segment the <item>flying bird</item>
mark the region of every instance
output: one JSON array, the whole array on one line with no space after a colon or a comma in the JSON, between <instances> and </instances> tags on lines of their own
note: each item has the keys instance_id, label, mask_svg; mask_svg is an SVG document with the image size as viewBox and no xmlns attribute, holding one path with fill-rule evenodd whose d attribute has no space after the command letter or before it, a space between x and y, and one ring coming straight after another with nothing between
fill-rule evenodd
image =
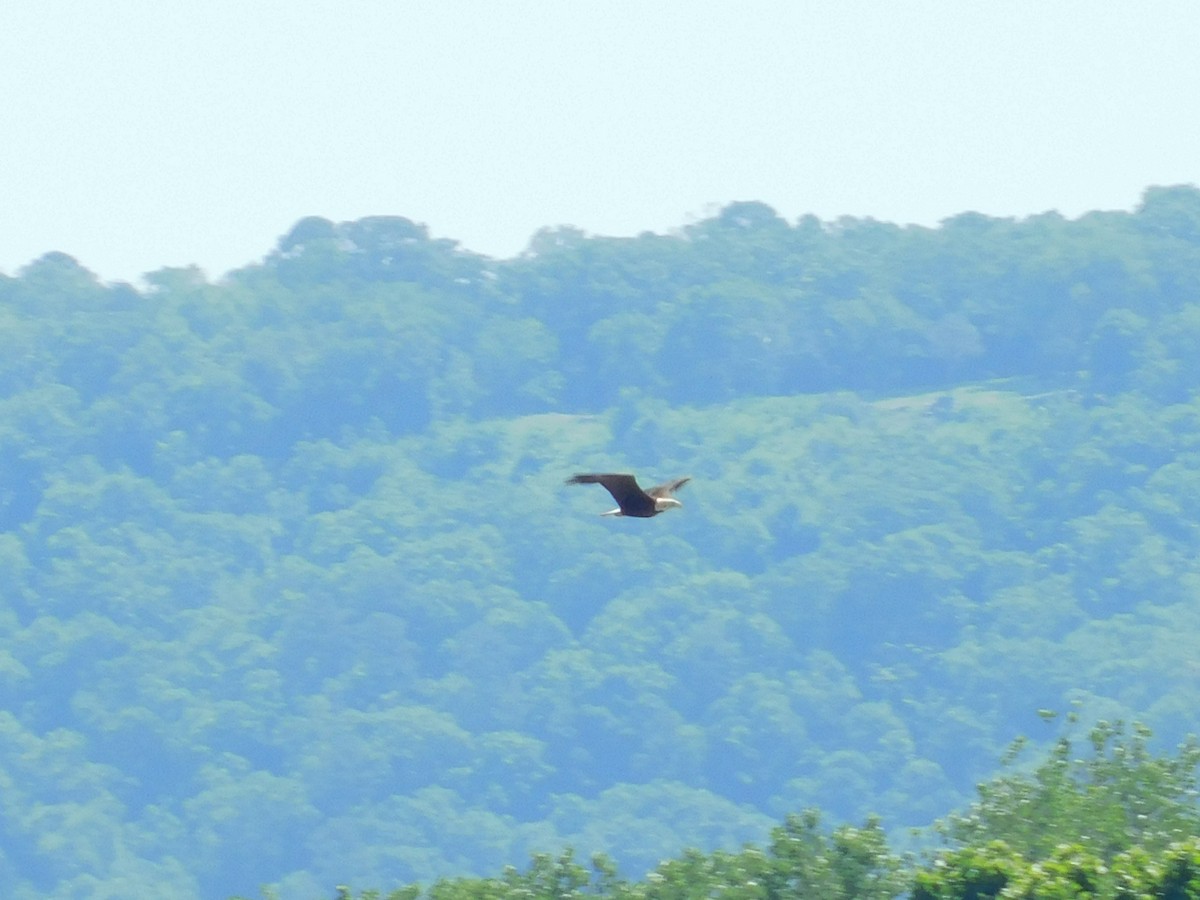
<instances>
[{"instance_id":1,"label":"flying bird","mask_svg":"<svg viewBox=\"0 0 1200 900\"><path fill-rule=\"evenodd\" d=\"M675 479L645 490L639 487L634 475L619 473L589 473L575 475L566 480L566 484L600 484L609 492L618 504L618 508L601 514L605 516L624 516L644 518L652 517L670 508L681 507L682 503L671 495L690 480L690 476Z\"/></svg>"}]
</instances>

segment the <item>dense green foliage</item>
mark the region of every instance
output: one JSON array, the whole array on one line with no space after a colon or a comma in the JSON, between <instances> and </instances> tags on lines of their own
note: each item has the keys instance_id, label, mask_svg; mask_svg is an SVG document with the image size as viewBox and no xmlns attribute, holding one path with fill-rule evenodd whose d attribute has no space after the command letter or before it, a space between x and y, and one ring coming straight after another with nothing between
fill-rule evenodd
<instances>
[{"instance_id":1,"label":"dense green foliage","mask_svg":"<svg viewBox=\"0 0 1200 900\"><path fill-rule=\"evenodd\" d=\"M1149 851L1159 852L1173 843L1200 836L1200 806L1196 806L1200 745L1191 737L1174 756L1157 757L1148 749L1149 730L1138 725L1128 737L1122 724L1100 723L1090 733L1091 753L1086 759L1075 758L1075 746L1067 735L1057 739L1047 759L1030 775L1022 773L997 778L979 789L979 798L966 814L949 816L941 828L954 843L976 846L999 839L1028 859L1046 858L1056 846L1082 842L1105 862L1134 845ZM1024 746L1020 740L1010 750L1010 763Z\"/></svg>"},{"instance_id":2,"label":"dense green foliage","mask_svg":"<svg viewBox=\"0 0 1200 900\"><path fill-rule=\"evenodd\" d=\"M1148 749L1149 730L1139 724L1127 735L1122 723L1101 722L1090 731L1090 754L1080 759L1069 735L1060 736L1046 758L1033 771L1001 775L979 788L977 801L964 813L951 815L937 826L955 847L914 875L911 900L971 900L982 897L1028 898L1032 900L1085 897L1126 900L1137 898L1200 898L1200 808L1197 804L1197 767L1200 762L1200 744L1191 738L1172 755L1157 756ZM1025 743L1017 741L1005 761L1011 764Z\"/></svg>"},{"instance_id":3,"label":"dense green foliage","mask_svg":"<svg viewBox=\"0 0 1200 900\"><path fill-rule=\"evenodd\" d=\"M0 620L0 881L16 899L86 895L215 897L273 882L287 898L323 895L337 882L386 885L488 871L569 845L640 875L692 845L711 866L740 865L736 850L796 810L819 807L830 821L880 821L895 835L966 804L1012 734L1028 731L1033 710L1083 699L1088 716L1147 721L1172 746L1200 727L1200 393L1200 190L1156 187L1135 212L1002 221L968 213L929 230L861 220L785 222L760 203L739 203L676 234L602 240L566 228L543 232L513 261L479 258L401 218L300 222L264 261L211 284L197 270L159 270L144 289L99 283L71 258L52 253L0 282L0 455ZM592 467L693 477L680 510L649 521L602 520L603 491L562 486L565 475Z\"/></svg>"}]
</instances>

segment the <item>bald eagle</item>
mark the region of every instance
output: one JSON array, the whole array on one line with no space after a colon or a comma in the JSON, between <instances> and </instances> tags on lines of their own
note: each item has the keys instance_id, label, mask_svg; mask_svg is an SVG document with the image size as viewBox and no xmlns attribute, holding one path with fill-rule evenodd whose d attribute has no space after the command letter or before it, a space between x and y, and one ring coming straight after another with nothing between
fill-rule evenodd
<instances>
[{"instance_id":1,"label":"bald eagle","mask_svg":"<svg viewBox=\"0 0 1200 900\"><path fill-rule=\"evenodd\" d=\"M612 495L619 508L600 514L604 516L624 516L644 518L652 517L670 508L681 507L682 503L671 495L690 480L690 476L675 479L645 490L640 488L632 474L602 473L598 474L577 474L566 480L566 484L600 484Z\"/></svg>"}]
</instances>

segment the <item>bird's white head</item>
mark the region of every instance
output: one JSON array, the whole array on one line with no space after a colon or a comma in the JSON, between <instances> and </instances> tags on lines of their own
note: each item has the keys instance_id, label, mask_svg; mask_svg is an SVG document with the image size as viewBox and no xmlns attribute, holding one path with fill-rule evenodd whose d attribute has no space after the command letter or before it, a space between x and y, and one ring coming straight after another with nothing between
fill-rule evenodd
<instances>
[{"instance_id":1,"label":"bird's white head","mask_svg":"<svg viewBox=\"0 0 1200 900\"><path fill-rule=\"evenodd\" d=\"M668 497L655 498L655 508L657 512L662 512L668 509L680 507L683 505L679 500Z\"/></svg>"}]
</instances>

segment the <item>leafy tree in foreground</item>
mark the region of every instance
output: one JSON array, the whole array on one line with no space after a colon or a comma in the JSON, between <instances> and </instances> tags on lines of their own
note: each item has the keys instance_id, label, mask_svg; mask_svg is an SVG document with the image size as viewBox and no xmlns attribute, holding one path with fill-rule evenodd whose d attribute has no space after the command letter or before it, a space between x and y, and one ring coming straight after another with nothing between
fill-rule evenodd
<instances>
[{"instance_id":1,"label":"leafy tree in foreground","mask_svg":"<svg viewBox=\"0 0 1200 900\"><path fill-rule=\"evenodd\" d=\"M1071 737L1060 736L1047 759L1030 773L1007 774L979 787L979 799L967 812L947 818L939 828L957 847L938 856L931 865L915 875L912 900L972 900L990 897L1021 898L1200 898L1200 808L1196 804L1197 767L1200 763L1200 745L1190 739L1172 756L1155 756L1148 748L1150 733L1144 726L1100 721L1089 733L1092 752L1088 758L1074 758ZM1024 744L1015 742L1005 762L1011 763Z\"/></svg>"},{"instance_id":2,"label":"leafy tree in foreground","mask_svg":"<svg viewBox=\"0 0 1200 900\"><path fill-rule=\"evenodd\" d=\"M910 900L982 900L987 897L1008 900L1063 900L1070 898L1095 898L1099 900L1193 900L1200 897L1200 838L1190 838L1152 854L1137 846L1121 853L1108 863L1078 843L1058 845L1045 859L1032 862L1018 855L1005 841L993 841L982 847L968 847L949 853L915 875Z\"/></svg>"},{"instance_id":3,"label":"leafy tree in foreground","mask_svg":"<svg viewBox=\"0 0 1200 900\"><path fill-rule=\"evenodd\" d=\"M1075 758L1075 745L1066 734L1057 740L1047 760L1030 773L1007 774L979 787L979 798L966 813L951 816L938 827L954 844L977 847L999 839L1029 860L1044 859L1061 844L1080 843L1106 862L1133 845L1155 853L1178 841L1200 835L1200 808L1196 803L1200 744L1191 738L1172 756L1157 756L1149 750L1150 730L1143 725L1101 721L1089 733L1092 752L1086 759ZM1023 740L1016 741L1004 761L1010 764L1023 748Z\"/></svg>"}]
</instances>

